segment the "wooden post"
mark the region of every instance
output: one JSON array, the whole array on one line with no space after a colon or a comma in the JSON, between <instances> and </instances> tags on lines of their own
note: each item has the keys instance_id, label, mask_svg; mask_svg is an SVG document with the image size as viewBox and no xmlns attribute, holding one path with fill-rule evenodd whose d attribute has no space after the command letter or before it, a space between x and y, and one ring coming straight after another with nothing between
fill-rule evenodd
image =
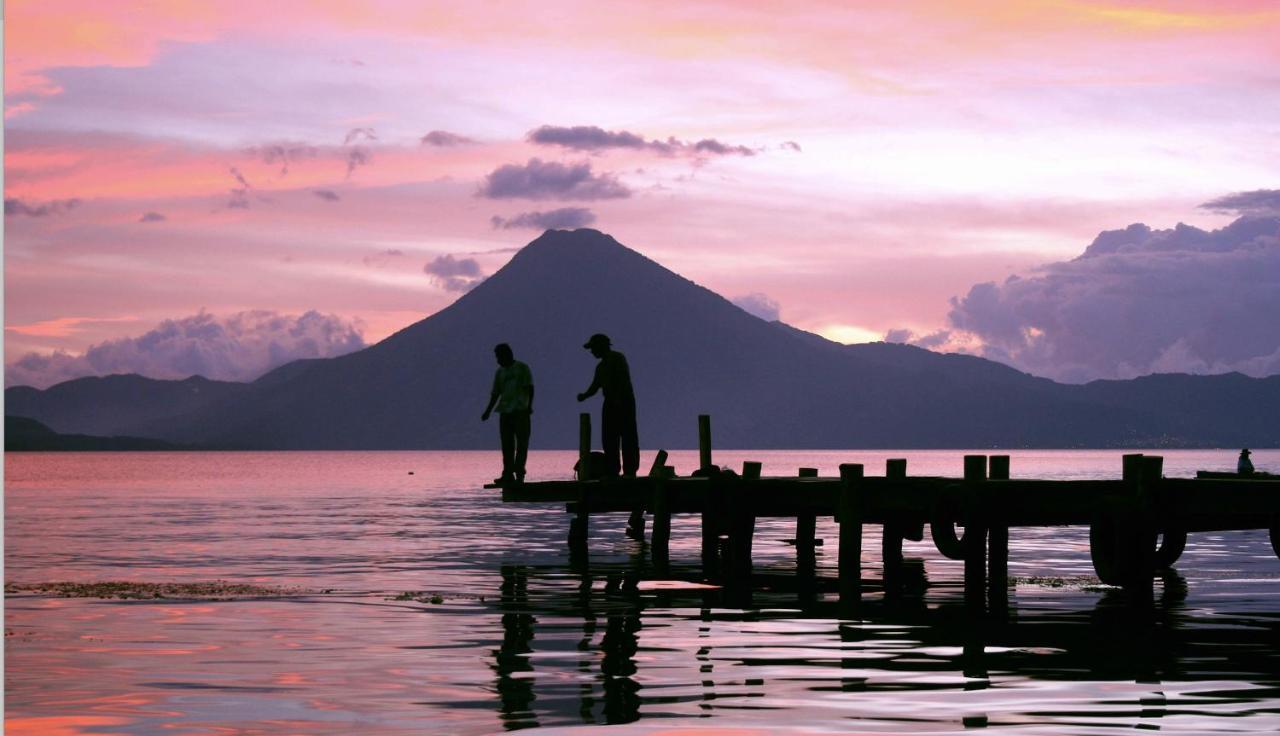
<instances>
[{"instance_id":1,"label":"wooden post","mask_svg":"<svg viewBox=\"0 0 1280 736\"><path fill-rule=\"evenodd\" d=\"M861 592L862 512L857 485L863 474L863 466L859 464L841 464L840 469L841 486L837 511L840 541L838 560L839 589L841 603L852 604L860 600Z\"/></svg>"},{"instance_id":2,"label":"wooden post","mask_svg":"<svg viewBox=\"0 0 1280 736\"><path fill-rule=\"evenodd\" d=\"M659 450L650 469L648 476L652 487L652 493L649 504L654 518L651 540L651 547L654 562L663 569L669 560L670 517L666 485L666 468L665 464L668 454L665 450ZM641 521L643 525L643 510L640 508Z\"/></svg>"},{"instance_id":3,"label":"wooden post","mask_svg":"<svg viewBox=\"0 0 1280 736\"><path fill-rule=\"evenodd\" d=\"M1123 540L1126 553L1126 577L1124 585L1132 603L1140 606L1149 605L1153 600L1153 589L1157 533L1154 515L1156 498L1162 478L1163 456L1142 456L1138 472L1138 483L1130 487L1133 495L1122 533L1127 537Z\"/></svg>"},{"instance_id":4,"label":"wooden post","mask_svg":"<svg viewBox=\"0 0 1280 736\"><path fill-rule=\"evenodd\" d=\"M987 504L990 511L988 578L988 603L992 611L1007 610L1009 596L1008 575L1008 543L1009 527L1000 512L1001 504ZM989 457L989 480L1009 480L1009 455L994 455Z\"/></svg>"},{"instance_id":5,"label":"wooden post","mask_svg":"<svg viewBox=\"0 0 1280 736\"><path fill-rule=\"evenodd\" d=\"M897 580L901 571L902 559L902 544L906 527L901 521L890 518L885 521L882 527L881 557L884 571L884 584L886 596L896 592ZM906 459L887 459L886 464L886 479L902 479L906 477Z\"/></svg>"},{"instance_id":6,"label":"wooden post","mask_svg":"<svg viewBox=\"0 0 1280 736\"><path fill-rule=\"evenodd\" d=\"M699 467L704 470L710 468L712 464L711 433L711 419L710 415L698 415L698 422L699 450Z\"/></svg>"},{"instance_id":7,"label":"wooden post","mask_svg":"<svg viewBox=\"0 0 1280 736\"><path fill-rule=\"evenodd\" d=\"M585 487L580 486L575 515L570 524L569 543L572 552L585 551L589 534L589 520L588 495ZM579 448L578 481L591 480L590 456L591 448L591 418L589 413L581 413L579 417Z\"/></svg>"},{"instance_id":8,"label":"wooden post","mask_svg":"<svg viewBox=\"0 0 1280 736\"><path fill-rule=\"evenodd\" d=\"M816 513L801 512L797 514L795 537L796 556L798 569L810 570L816 566ZM817 477L819 471L815 468L799 468L797 477L806 478Z\"/></svg>"},{"instance_id":9,"label":"wooden post","mask_svg":"<svg viewBox=\"0 0 1280 736\"><path fill-rule=\"evenodd\" d=\"M735 496L732 501L732 513L729 538L731 565L731 575L735 583L743 586L749 590L753 564L752 559L754 530L756 522L755 495L754 481L759 480L762 466L760 462L747 461L743 463L741 481L737 486Z\"/></svg>"},{"instance_id":10,"label":"wooden post","mask_svg":"<svg viewBox=\"0 0 1280 736\"><path fill-rule=\"evenodd\" d=\"M987 476L987 457L983 455L965 455L964 460L964 477L965 483L963 517L965 521L965 533L964 537L965 551L964 569L965 583L965 601L972 613L984 610L987 591L986 580L987 522L985 505L981 485Z\"/></svg>"}]
</instances>

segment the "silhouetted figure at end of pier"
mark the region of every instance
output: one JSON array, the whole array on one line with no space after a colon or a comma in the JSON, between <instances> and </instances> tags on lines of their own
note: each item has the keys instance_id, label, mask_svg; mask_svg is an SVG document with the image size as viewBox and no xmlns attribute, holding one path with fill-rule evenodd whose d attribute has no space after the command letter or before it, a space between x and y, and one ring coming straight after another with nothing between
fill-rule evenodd
<instances>
[{"instance_id":1,"label":"silhouetted figure at end of pier","mask_svg":"<svg viewBox=\"0 0 1280 736\"><path fill-rule=\"evenodd\" d=\"M1237 473L1243 475L1250 475L1254 473L1255 469L1249 457L1252 453L1246 448L1241 450L1237 466Z\"/></svg>"},{"instance_id":2,"label":"silhouetted figure at end of pier","mask_svg":"<svg viewBox=\"0 0 1280 736\"><path fill-rule=\"evenodd\" d=\"M487 421L495 406L499 414L499 424L503 461L502 474L495 483L523 482L526 474L526 465L533 407L534 388L531 370L525 363L515 360L511 347L504 342L494 347L495 357L499 366L495 374L490 400L480 420Z\"/></svg>"},{"instance_id":3,"label":"silhouetted figure at end of pier","mask_svg":"<svg viewBox=\"0 0 1280 736\"><path fill-rule=\"evenodd\" d=\"M611 340L607 335L596 333L583 345L599 360L591 386L577 397L580 403L599 391L603 391L602 421L602 448L606 457L608 475L617 475L619 470L628 477L635 477L639 466L639 450L635 398L627 361L623 354L612 349Z\"/></svg>"}]
</instances>

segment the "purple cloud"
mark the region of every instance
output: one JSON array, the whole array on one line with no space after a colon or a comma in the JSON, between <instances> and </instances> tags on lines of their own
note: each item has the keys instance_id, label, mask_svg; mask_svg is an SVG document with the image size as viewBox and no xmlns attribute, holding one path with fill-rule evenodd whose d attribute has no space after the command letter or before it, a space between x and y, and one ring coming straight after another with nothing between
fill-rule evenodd
<instances>
[{"instance_id":1,"label":"purple cloud","mask_svg":"<svg viewBox=\"0 0 1280 736\"><path fill-rule=\"evenodd\" d=\"M544 162L537 158L530 158L526 165L510 164L499 167L487 175L477 195L493 199L521 198L533 200L596 200L630 197L631 191L611 174L593 174L591 164L586 162L568 165L555 162Z\"/></svg>"},{"instance_id":2,"label":"purple cloud","mask_svg":"<svg viewBox=\"0 0 1280 736\"><path fill-rule=\"evenodd\" d=\"M504 218L495 214L490 220L491 224L495 229L508 229L525 228L541 230L556 229L572 229L589 226L596 221L596 216L590 209L579 207L567 207L548 211L537 211L520 213L510 218Z\"/></svg>"},{"instance_id":3,"label":"purple cloud","mask_svg":"<svg viewBox=\"0 0 1280 736\"><path fill-rule=\"evenodd\" d=\"M148 223L161 222L167 220L166 216L160 213L152 211L150 211L143 214L138 221L140 223Z\"/></svg>"},{"instance_id":4,"label":"purple cloud","mask_svg":"<svg viewBox=\"0 0 1280 736\"><path fill-rule=\"evenodd\" d=\"M1222 229L1207 231L1181 224L1170 230L1155 230L1142 224L1100 234L1078 259L1042 266L1034 276L977 284L965 296L951 299L950 325L982 340L983 354L1035 374L1072 382L1104 378L1127 378L1154 372L1220 373L1233 370L1259 377L1280 372L1280 321L1271 317L1280 313L1280 217L1242 217Z\"/></svg>"},{"instance_id":5,"label":"purple cloud","mask_svg":"<svg viewBox=\"0 0 1280 736\"><path fill-rule=\"evenodd\" d=\"M377 141L378 138L374 129L370 127L358 127L350 130L345 136L343 141L343 145L349 145L360 140L371 141Z\"/></svg>"},{"instance_id":6,"label":"purple cloud","mask_svg":"<svg viewBox=\"0 0 1280 736\"><path fill-rule=\"evenodd\" d=\"M1200 205L1200 207L1222 213L1232 213L1244 216L1280 216L1280 190L1270 190L1262 189L1225 195Z\"/></svg>"},{"instance_id":7,"label":"purple cloud","mask_svg":"<svg viewBox=\"0 0 1280 736\"><path fill-rule=\"evenodd\" d=\"M258 158L267 165L280 164L279 175L286 176L289 172L289 165L305 159L315 159L319 154L319 148L301 143L280 143L249 148L247 153Z\"/></svg>"},{"instance_id":8,"label":"purple cloud","mask_svg":"<svg viewBox=\"0 0 1280 736\"><path fill-rule=\"evenodd\" d=\"M437 257L425 265L423 270L437 286L451 292L466 292L478 285L485 277L477 261L473 258L456 258L450 254L446 254Z\"/></svg>"},{"instance_id":9,"label":"purple cloud","mask_svg":"<svg viewBox=\"0 0 1280 736\"><path fill-rule=\"evenodd\" d=\"M608 131L597 126L558 126L544 125L529 132L526 139L532 143L542 145L554 145L580 151L599 152L609 149L647 150L666 156L687 154L694 155L733 155L754 156L756 151L744 146L727 144L714 139L705 139L692 143L670 137L664 141L656 139L649 140L638 134L627 131Z\"/></svg>"},{"instance_id":10,"label":"purple cloud","mask_svg":"<svg viewBox=\"0 0 1280 736\"><path fill-rule=\"evenodd\" d=\"M346 178L350 178L356 169L361 166L366 165L371 161L371 154L367 149L357 147L349 150L346 155Z\"/></svg>"},{"instance_id":11,"label":"purple cloud","mask_svg":"<svg viewBox=\"0 0 1280 736\"><path fill-rule=\"evenodd\" d=\"M310 311L300 315L287 315L265 310L240 312L221 319L207 313L166 321L141 336L107 341L93 346L80 356L59 351L49 355L30 353L5 366L5 385L30 385L42 388L81 376L135 373L158 379L176 379L198 374L216 380L249 381L294 359L336 357L365 347L360 327L337 316Z\"/></svg>"},{"instance_id":12,"label":"purple cloud","mask_svg":"<svg viewBox=\"0 0 1280 736\"><path fill-rule=\"evenodd\" d=\"M332 190L324 189L314 189L316 190L311 190L313 195L323 200L330 202L338 202L341 198L339 194Z\"/></svg>"},{"instance_id":13,"label":"purple cloud","mask_svg":"<svg viewBox=\"0 0 1280 736\"><path fill-rule=\"evenodd\" d=\"M951 330L939 330L927 335L919 336L909 329L905 328L895 328L887 331L883 338L884 343L907 344L931 350L943 347L948 343L951 337Z\"/></svg>"},{"instance_id":14,"label":"purple cloud","mask_svg":"<svg viewBox=\"0 0 1280 736\"><path fill-rule=\"evenodd\" d=\"M28 203L16 198L4 198L4 216L17 216L42 217L65 214L79 205L81 200L76 198L53 200L37 205Z\"/></svg>"},{"instance_id":15,"label":"purple cloud","mask_svg":"<svg viewBox=\"0 0 1280 736\"><path fill-rule=\"evenodd\" d=\"M763 293L754 292L733 298L731 302L748 313L767 321L776 321L780 319L780 308L778 302Z\"/></svg>"},{"instance_id":16,"label":"purple cloud","mask_svg":"<svg viewBox=\"0 0 1280 736\"><path fill-rule=\"evenodd\" d=\"M474 143L473 139L457 134L440 130L435 130L423 135L420 139L420 145L427 145L439 147L450 147Z\"/></svg>"},{"instance_id":17,"label":"purple cloud","mask_svg":"<svg viewBox=\"0 0 1280 736\"><path fill-rule=\"evenodd\" d=\"M789 150L798 153L802 152L802 148L797 142L793 141L785 141L779 146L784 150Z\"/></svg>"}]
</instances>

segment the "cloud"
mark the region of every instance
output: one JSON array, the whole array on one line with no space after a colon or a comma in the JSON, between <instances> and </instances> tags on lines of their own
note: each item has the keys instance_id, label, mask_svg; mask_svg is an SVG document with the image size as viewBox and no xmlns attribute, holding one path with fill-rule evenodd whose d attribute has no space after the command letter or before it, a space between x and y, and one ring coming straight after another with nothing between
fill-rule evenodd
<instances>
[{"instance_id":1,"label":"cloud","mask_svg":"<svg viewBox=\"0 0 1280 736\"><path fill-rule=\"evenodd\" d=\"M383 250L371 255L367 255L362 258L363 265L379 267L383 265L393 258L403 257L405 254L402 250L393 248Z\"/></svg>"},{"instance_id":2,"label":"cloud","mask_svg":"<svg viewBox=\"0 0 1280 736\"><path fill-rule=\"evenodd\" d=\"M946 347L955 347L950 345L952 334L950 330L939 330L926 335L916 335L912 330L905 328L895 328L887 331L884 336L883 341L887 343L908 344L927 349L934 350Z\"/></svg>"},{"instance_id":3,"label":"cloud","mask_svg":"<svg viewBox=\"0 0 1280 736\"><path fill-rule=\"evenodd\" d=\"M434 283L447 291L458 292L466 292L478 285L485 277L477 261L473 258L457 258L449 253L437 257L424 266L424 272L429 275Z\"/></svg>"},{"instance_id":4,"label":"cloud","mask_svg":"<svg viewBox=\"0 0 1280 736\"><path fill-rule=\"evenodd\" d=\"M423 135L420 139L420 145L427 145L439 147L450 147L474 143L473 139L457 134L445 131L435 130Z\"/></svg>"},{"instance_id":5,"label":"cloud","mask_svg":"<svg viewBox=\"0 0 1280 736\"><path fill-rule=\"evenodd\" d=\"M597 200L629 197L632 191L609 173L593 174L591 164L587 162L567 165L555 162L544 162L537 158L530 158L526 165L510 164L499 167L486 176L477 195L492 199L521 198L533 200Z\"/></svg>"},{"instance_id":6,"label":"cloud","mask_svg":"<svg viewBox=\"0 0 1280 736\"><path fill-rule=\"evenodd\" d=\"M371 153L366 149L357 147L351 149L347 152L346 159L347 168L346 171L346 178L350 178L356 169L361 166L366 165L371 161Z\"/></svg>"},{"instance_id":7,"label":"cloud","mask_svg":"<svg viewBox=\"0 0 1280 736\"><path fill-rule=\"evenodd\" d=\"M358 127L350 130L345 136L343 141L343 145L349 145L360 140L371 141L377 141L378 139L376 132L372 127Z\"/></svg>"},{"instance_id":8,"label":"cloud","mask_svg":"<svg viewBox=\"0 0 1280 736\"><path fill-rule=\"evenodd\" d=\"M161 222L167 220L166 216L160 213L152 211L148 211L139 218L138 222L143 223L148 223Z\"/></svg>"},{"instance_id":9,"label":"cloud","mask_svg":"<svg viewBox=\"0 0 1280 736\"><path fill-rule=\"evenodd\" d=\"M319 147L298 143L279 143L249 148L249 154L258 158L265 164L270 165L280 164L280 176L286 176L289 172L289 165L305 159L315 159L319 154Z\"/></svg>"},{"instance_id":10,"label":"cloud","mask_svg":"<svg viewBox=\"0 0 1280 736\"><path fill-rule=\"evenodd\" d=\"M1263 189L1236 193L1220 197L1200 205L1200 207L1222 213L1235 214L1246 216L1280 216L1280 190L1270 190Z\"/></svg>"},{"instance_id":11,"label":"cloud","mask_svg":"<svg viewBox=\"0 0 1280 736\"><path fill-rule=\"evenodd\" d=\"M507 218L495 215L489 219L495 229L506 229L527 228L540 230L555 229L571 229L589 226L596 221L596 216L590 209L579 207L568 207L547 211L538 211L526 212Z\"/></svg>"},{"instance_id":12,"label":"cloud","mask_svg":"<svg viewBox=\"0 0 1280 736\"><path fill-rule=\"evenodd\" d=\"M41 388L82 376L133 373L160 379L179 379L198 374L215 380L250 381L272 369L296 359L332 357L356 351L366 346L358 326L337 316L310 311L297 316L262 310L239 312L222 319L207 313L166 321L141 336L108 341L92 346L82 356L59 351L52 354L29 353L6 367L5 385L33 385Z\"/></svg>"},{"instance_id":13,"label":"cloud","mask_svg":"<svg viewBox=\"0 0 1280 736\"><path fill-rule=\"evenodd\" d=\"M776 321L780 319L780 308L778 302L761 292L753 292L748 294L735 297L730 301L734 304L750 314L767 321Z\"/></svg>"},{"instance_id":14,"label":"cloud","mask_svg":"<svg viewBox=\"0 0 1280 736\"><path fill-rule=\"evenodd\" d=\"M544 125L529 132L526 137L529 142L540 145L554 145L576 150L596 152L612 149L646 150L666 156L683 155L733 155L754 156L756 151L745 146L727 144L714 139L704 139L692 143L669 137L664 141L656 139L649 140L638 134L627 131L608 131L597 126L558 126Z\"/></svg>"},{"instance_id":15,"label":"cloud","mask_svg":"<svg viewBox=\"0 0 1280 736\"><path fill-rule=\"evenodd\" d=\"M1207 231L1181 224L1172 229L1155 230L1143 224L1101 233L1078 259L1043 266L1033 276L976 284L964 297L951 299L950 324L982 341L981 353L1032 373L1066 381L1085 381L1097 378L1127 378L1154 372L1218 373L1233 370L1260 377L1280 370L1280 285L1280 217L1242 217L1222 229Z\"/></svg>"},{"instance_id":16,"label":"cloud","mask_svg":"<svg viewBox=\"0 0 1280 736\"><path fill-rule=\"evenodd\" d=\"M312 194L321 199L330 202L338 202L341 198L339 194L332 190L324 189L317 189L312 190Z\"/></svg>"},{"instance_id":17,"label":"cloud","mask_svg":"<svg viewBox=\"0 0 1280 736\"><path fill-rule=\"evenodd\" d=\"M28 203L16 198L4 198L4 216L18 216L41 217L65 214L79 205L81 200L76 198L53 200L39 204Z\"/></svg>"},{"instance_id":18,"label":"cloud","mask_svg":"<svg viewBox=\"0 0 1280 736\"><path fill-rule=\"evenodd\" d=\"M802 152L802 148L797 142L793 141L785 141L779 147L784 150L789 150L798 153Z\"/></svg>"}]
</instances>

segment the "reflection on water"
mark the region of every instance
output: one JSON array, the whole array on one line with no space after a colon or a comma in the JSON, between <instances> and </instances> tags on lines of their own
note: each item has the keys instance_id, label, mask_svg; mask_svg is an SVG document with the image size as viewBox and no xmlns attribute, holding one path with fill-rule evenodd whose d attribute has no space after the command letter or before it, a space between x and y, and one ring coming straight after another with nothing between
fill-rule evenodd
<instances>
[{"instance_id":1,"label":"reflection on water","mask_svg":"<svg viewBox=\"0 0 1280 736\"><path fill-rule=\"evenodd\" d=\"M1086 533L1080 529L1013 530L1010 568L1018 582L1006 617L976 619L963 607L962 563L941 559L926 541L906 544L902 568L885 582L873 526L864 544L867 587L858 609L841 608L834 591L835 525L821 518L812 575L796 575L793 521L760 520L751 604L700 582L698 521L675 519L670 569L660 580L645 547L624 535L625 515L593 518L590 560L567 558L563 507L505 507L474 487L492 473L490 453L290 453L276 454L7 456L6 561L8 581L103 580L178 582L216 579L307 588L310 593L284 599L127 601L12 595L6 605L6 726L9 733L470 733L607 724L639 732L695 727L826 732L947 732L986 727L1017 733L1100 733L1134 727L1186 732L1280 732L1280 567L1263 532L1193 535L1177 571L1164 574L1152 609L1137 610L1116 593L1092 587ZM1119 472L1119 452L1013 458L1014 476L1112 477ZM771 472L850 461L878 462L885 453L750 453ZM957 474L961 452L907 453L914 471ZM550 475L573 464L567 453L534 453L530 474ZM1217 454L1167 453L1170 475L1211 464Z\"/></svg>"}]
</instances>

